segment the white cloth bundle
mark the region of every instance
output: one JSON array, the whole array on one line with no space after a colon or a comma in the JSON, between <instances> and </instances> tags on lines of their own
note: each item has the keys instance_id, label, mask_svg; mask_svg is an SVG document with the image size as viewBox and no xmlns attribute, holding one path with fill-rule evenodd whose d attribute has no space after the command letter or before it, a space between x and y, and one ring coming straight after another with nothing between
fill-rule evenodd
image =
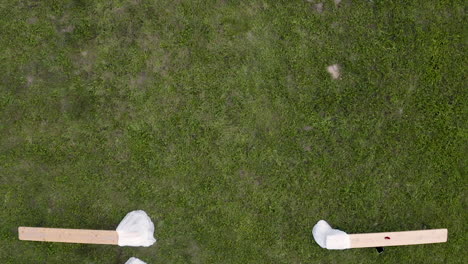
<instances>
[{"instance_id":1,"label":"white cloth bundle","mask_svg":"<svg viewBox=\"0 0 468 264\"><path fill-rule=\"evenodd\" d=\"M333 229L326 221L320 220L313 228L313 236L316 242L320 247L328 249L338 250L349 249L350 247L350 240L349 235L345 232L337 229Z\"/></svg>"},{"instance_id":2,"label":"white cloth bundle","mask_svg":"<svg viewBox=\"0 0 468 264\"><path fill-rule=\"evenodd\" d=\"M137 258L133 257L132 257L124 264L146 264L148 263L144 262Z\"/></svg>"},{"instance_id":3,"label":"white cloth bundle","mask_svg":"<svg viewBox=\"0 0 468 264\"><path fill-rule=\"evenodd\" d=\"M145 212L141 210L136 210L138 211L133 211L127 214L123 220L121 221L116 230L118 234L118 246L132 246L137 247L139 246L148 247L154 244L157 241L154 237L154 225L150 218Z\"/></svg>"}]
</instances>

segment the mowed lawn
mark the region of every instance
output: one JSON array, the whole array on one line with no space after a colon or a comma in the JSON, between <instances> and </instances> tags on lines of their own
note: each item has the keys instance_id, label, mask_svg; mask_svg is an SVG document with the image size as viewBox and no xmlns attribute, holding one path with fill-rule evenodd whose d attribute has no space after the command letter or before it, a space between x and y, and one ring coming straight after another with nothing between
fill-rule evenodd
<instances>
[{"instance_id":1,"label":"mowed lawn","mask_svg":"<svg viewBox=\"0 0 468 264\"><path fill-rule=\"evenodd\" d=\"M467 241L467 175L468 117L466 1L433 0L427 1L345 0L341 1L263 0L242 1L224 0L179 1L159 0L107 1L75 0L0 0L0 263L124 263L131 255L150 263L464 263ZM17 226L28 226L114 230L126 213L138 209L145 210L155 223L157 243L149 248L31 242L18 241ZM312 238L311 229L320 218L349 233L449 228L449 243L389 248L380 256L375 249L331 251L320 248ZM341 76L334 80L327 71L328 65L339 64Z\"/></svg>"}]
</instances>

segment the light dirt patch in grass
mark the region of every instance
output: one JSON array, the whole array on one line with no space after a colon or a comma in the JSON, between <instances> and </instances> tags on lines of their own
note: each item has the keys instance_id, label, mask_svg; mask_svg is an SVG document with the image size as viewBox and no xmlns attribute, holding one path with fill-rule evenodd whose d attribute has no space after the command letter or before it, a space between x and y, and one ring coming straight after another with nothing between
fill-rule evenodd
<instances>
[{"instance_id":1,"label":"light dirt patch in grass","mask_svg":"<svg viewBox=\"0 0 468 264\"><path fill-rule=\"evenodd\" d=\"M115 74L111 72L107 71L103 72L101 75L101 79L105 81L111 81L115 76Z\"/></svg>"},{"instance_id":2,"label":"light dirt patch in grass","mask_svg":"<svg viewBox=\"0 0 468 264\"><path fill-rule=\"evenodd\" d=\"M34 17L32 17L28 19L27 22L29 24L36 24L38 20L38 18Z\"/></svg>"},{"instance_id":3,"label":"light dirt patch in grass","mask_svg":"<svg viewBox=\"0 0 468 264\"><path fill-rule=\"evenodd\" d=\"M130 79L129 83L130 87L130 89L141 89L147 81L148 77L146 72L142 72L137 75L131 78Z\"/></svg>"},{"instance_id":4,"label":"light dirt patch in grass","mask_svg":"<svg viewBox=\"0 0 468 264\"><path fill-rule=\"evenodd\" d=\"M197 243L195 241L191 241L187 248L186 253L190 256L191 260L191 263L196 263L194 264L202 263L200 258L200 254L201 250Z\"/></svg>"},{"instance_id":5,"label":"light dirt patch in grass","mask_svg":"<svg viewBox=\"0 0 468 264\"><path fill-rule=\"evenodd\" d=\"M169 74L170 63L171 59L170 58L170 54L161 48L160 47L160 39L158 35L154 34L145 34L137 39L138 46L147 53L151 54L150 55L146 63L147 68L150 73L152 72L157 73L166 78Z\"/></svg>"},{"instance_id":6,"label":"light dirt patch in grass","mask_svg":"<svg viewBox=\"0 0 468 264\"><path fill-rule=\"evenodd\" d=\"M75 66L79 71L83 71L87 73L91 73L93 72L96 61L97 55L93 48L94 47L84 47L86 48L81 51L80 51L79 55L74 56L73 58Z\"/></svg>"},{"instance_id":7,"label":"light dirt patch in grass","mask_svg":"<svg viewBox=\"0 0 468 264\"><path fill-rule=\"evenodd\" d=\"M27 86L31 86L34 82L35 81L35 77L32 75L27 75L26 79L27 83Z\"/></svg>"},{"instance_id":8,"label":"light dirt patch in grass","mask_svg":"<svg viewBox=\"0 0 468 264\"><path fill-rule=\"evenodd\" d=\"M69 33L73 32L75 28L74 25L70 24L70 15L67 13L65 13L60 19L56 20L55 16L51 17L51 18L56 26L58 32L63 33Z\"/></svg>"},{"instance_id":9,"label":"light dirt patch in grass","mask_svg":"<svg viewBox=\"0 0 468 264\"><path fill-rule=\"evenodd\" d=\"M60 32L65 33L70 33L74 31L74 25L66 25L68 26L64 26L60 31Z\"/></svg>"},{"instance_id":10,"label":"light dirt patch in grass","mask_svg":"<svg viewBox=\"0 0 468 264\"><path fill-rule=\"evenodd\" d=\"M239 172L239 176L243 179L244 179L251 183L252 185L257 186L261 185L263 181L261 176L255 175L255 174L243 169L242 168Z\"/></svg>"},{"instance_id":11,"label":"light dirt patch in grass","mask_svg":"<svg viewBox=\"0 0 468 264\"><path fill-rule=\"evenodd\" d=\"M322 3L318 3L313 5L314 9L315 10L319 13L322 13L324 9L324 4Z\"/></svg>"},{"instance_id":12,"label":"light dirt patch in grass","mask_svg":"<svg viewBox=\"0 0 468 264\"><path fill-rule=\"evenodd\" d=\"M69 111L67 110L69 110L71 106L70 101L66 98L62 98L60 101L60 109L62 113L65 113Z\"/></svg>"}]
</instances>

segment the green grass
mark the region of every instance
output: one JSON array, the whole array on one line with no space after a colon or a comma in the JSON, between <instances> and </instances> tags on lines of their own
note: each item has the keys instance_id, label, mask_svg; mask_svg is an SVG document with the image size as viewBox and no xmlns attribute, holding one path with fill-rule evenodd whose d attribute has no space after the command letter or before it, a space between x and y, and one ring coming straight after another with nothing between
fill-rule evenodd
<instances>
[{"instance_id":1,"label":"green grass","mask_svg":"<svg viewBox=\"0 0 468 264\"><path fill-rule=\"evenodd\" d=\"M461 263L467 243L467 131L466 52L466 1L426 1L344 0L337 8L332 1L325 1L322 14L313 9L316 1L209 1L182 1L0 0L0 263L123 263L131 256L154 263ZM114 229L126 213L137 209L145 210L155 222L157 243L151 248L135 248L17 241L17 226L32 226L98 229ZM322 249L312 240L311 229L319 219L325 219L335 226L350 233L406 230L447 227L449 231L449 243L389 248L380 256L372 249L329 251ZM326 70L327 65L341 64L341 80L332 80Z\"/></svg>"}]
</instances>

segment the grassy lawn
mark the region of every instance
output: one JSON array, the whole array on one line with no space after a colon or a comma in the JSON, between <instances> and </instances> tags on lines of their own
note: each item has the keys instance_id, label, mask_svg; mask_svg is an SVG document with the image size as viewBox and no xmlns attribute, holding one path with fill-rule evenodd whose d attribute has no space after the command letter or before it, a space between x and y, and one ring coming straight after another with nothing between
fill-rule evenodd
<instances>
[{"instance_id":1,"label":"grassy lawn","mask_svg":"<svg viewBox=\"0 0 468 264\"><path fill-rule=\"evenodd\" d=\"M468 99L466 75L466 1L444 0L389 1L383 0L344 0L336 6L332 0L262 0L242 1L226 0L174 1L164 0L102 1L80 0L0 0L0 263L124 263L131 255L151 263L463 263L467 243L467 183ZM157 245L147 248L29 242L17 240L17 226L31 226L114 230L127 212L138 209L145 210L155 222ZM349 233L449 228L449 243L389 248L381 256L373 249L330 251L321 248L312 240L311 229L320 218ZM338 63L342 72L339 79L332 79L326 67Z\"/></svg>"}]
</instances>

